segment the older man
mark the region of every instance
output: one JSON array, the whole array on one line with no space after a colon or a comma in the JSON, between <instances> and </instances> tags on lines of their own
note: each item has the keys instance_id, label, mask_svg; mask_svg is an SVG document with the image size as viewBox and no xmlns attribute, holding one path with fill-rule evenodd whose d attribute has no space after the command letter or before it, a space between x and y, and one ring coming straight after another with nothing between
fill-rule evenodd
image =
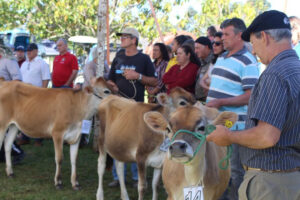
<instances>
[{"instance_id":1,"label":"older man","mask_svg":"<svg viewBox=\"0 0 300 200\"><path fill-rule=\"evenodd\" d=\"M221 111L229 111L237 113L239 116L238 120L232 130L243 130L245 127L245 120L248 102L250 97L251 90L259 77L259 71L256 59L247 49L244 44L244 42L241 37L242 33L246 28L244 22L238 18L233 18L224 21L221 26L223 34L222 39L224 47L226 51L225 53L218 57L213 69L212 72L210 88L208 93L207 102L207 106L217 108ZM233 153L231 159L231 183L229 191L230 199L238 199L238 189L243 179L244 171L240 161L239 150L239 144L233 144Z\"/></svg>"},{"instance_id":2,"label":"older man","mask_svg":"<svg viewBox=\"0 0 300 200\"><path fill-rule=\"evenodd\" d=\"M68 48L67 41L64 39L59 39L56 44L59 52L59 55L55 57L53 64L52 80L54 89L55 88L72 88L73 86L73 82L75 79L77 75L78 69L78 62L76 56L68 52Z\"/></svg>"},{"instance_id":3,"label":"older man","mask_svg":"<svg viewBox=\"0 0 300 200\"><path fill-rule=\"evenodd\" d=\"M244 200L248 199L263 200L279 199L300 200L300 102L300 62L296 53L292 48L291 39L291 29L288 17L283 13L278 11L272 10L263 13L256 18L242 35L243 40L250 41L253 45L253 50L256 54L267 67L260 77L252 92L247 115L246 130L242 131L232 132L221 126L217 126L217 129L207 137L207 141L214 141L216 144L226 146L232 143L236 143L242 145L240 149L241 157L246 173L242 184L239 190L239 199Z\"/></svg>"}]
</instances>

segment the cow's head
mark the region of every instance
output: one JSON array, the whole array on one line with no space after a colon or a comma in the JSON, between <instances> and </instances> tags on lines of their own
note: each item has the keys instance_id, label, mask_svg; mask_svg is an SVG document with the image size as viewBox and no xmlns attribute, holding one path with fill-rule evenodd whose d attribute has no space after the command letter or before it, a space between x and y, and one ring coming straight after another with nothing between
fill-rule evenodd
<instances>
[{"instance_id":1,"label":"cow's head","mask_svg":"<svg viewBox=\"0 0 300 200\"><path fill-rule=\"evenodd\" d=\"M189 105L192 105L196 103L196 99L195 99L194 95L189 92L188 92L182 88L178 87L174 88L173 88L168 95L165 93L161 93L157 95L157 99L159 104L165 106L169 107L171 110L172 113L176 108Z\"/></svg>"},{"instance_id":2,"label":"cow's head","mask_svg":"<svg viewBox=\"0 0 300 200\"><path fill-rule=\"evenodd\" d=\"M217 109L211 108L204 106L200 103L198 103L193 106L187 105L189 106L181 107L177 108L175 112L171 113L171 114L168 120L162 115L157 112L151 112L145 113L144 118L147 125L154 131L160 133L166 134L171 140L171 144L169 148L168 154L169 158L175 161L183 163L190 161L195 157L194 153L197 152L197 149L202 140L198 138L205 134L205 128L208 124L219 125L225 125L225 122L228 120L234 123L237 119L237 115L232 112L225 112L219 113ZM205 152L205 148L206 142L204 141L196 157L202 157ZM199 134L199 137L194 136ZM195 134L191 134L192 131Z\"/></svg>"},{"instance_id":3,"label":"cow's head","mask_svg":"<svg viewBox=\"0 0 300 200\"><path fill-rule=\"evenodd\" d=\"M107 96L111 94L112 94L112 90L109 84L107 84L107 83L103 77L98 77L100 78L93 78L91 81L91 86L88 86L84 88L85 91L94 95L97 99L101 100Z\"/></svg>"}]
</instances>

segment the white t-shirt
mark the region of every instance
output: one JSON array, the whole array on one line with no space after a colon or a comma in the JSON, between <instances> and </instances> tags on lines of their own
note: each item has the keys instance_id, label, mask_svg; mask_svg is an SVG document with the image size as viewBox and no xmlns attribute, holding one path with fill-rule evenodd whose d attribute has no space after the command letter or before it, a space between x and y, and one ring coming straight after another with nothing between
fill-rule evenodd
<instances>
[{"instance_id":1,"label":"white t-shirt","mask_svg":"<svg viewBox=\"0 0 300 200\"><path fill-rule=\"evenodd\" d=\"M31 84L35 86L42 87L42 81L45 80L50 80L50 71L49 66L43 59L39 57L35 57L33 60L29 61L28 59L22 64L21 68L21 72L23 80L23 82Z\"/></svg>"}]
</instances>

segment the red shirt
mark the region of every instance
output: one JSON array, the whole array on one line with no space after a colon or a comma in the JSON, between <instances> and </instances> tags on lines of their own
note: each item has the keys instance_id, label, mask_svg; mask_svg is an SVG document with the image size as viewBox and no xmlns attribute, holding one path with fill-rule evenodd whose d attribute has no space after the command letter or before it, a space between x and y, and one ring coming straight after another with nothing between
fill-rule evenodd
<instances>
[{"instance_id":1,"label":"red shirt","mask_svg":"<svg viewBox=\"0 0 300 200\"><path fill-rule=\"evenodd\" d=\"M168 88L167 87L167 92L169 95L170 90L175 87L180 87L194 94L195 86L195 82L197 74L197 72L199 68L196 64L190 62L188 65L181 70L180 69L180 65L177 64L172 67L168 72L164 74L163 79L164 84L166 84Z\"/></svg>"},{"instance_id":2,"label":"red shirt","mask_svg":"<svg viewBox=\"0 0 300 200\"><path fill-rule=\"evenodd\" d=\"M23 63L26 59L25 58L23 59L18 61L18 64L20 68L21 68L21 67Z\"/></svg>"},{"instance_id":3,"label":"red shirt","mask_svg":"<svg viewBox=\"0 0 300 200\"><path fill-rule=\"evenodd\" d=\"M78 64L76 56L68 52L64 54L56 56L54 60L53 64L52 81L54 86L59 87L63 86L67 82L71 75L73 70L78 70ZM70 86L73 87L73 84Z\"/></svg>"}]
</instances>

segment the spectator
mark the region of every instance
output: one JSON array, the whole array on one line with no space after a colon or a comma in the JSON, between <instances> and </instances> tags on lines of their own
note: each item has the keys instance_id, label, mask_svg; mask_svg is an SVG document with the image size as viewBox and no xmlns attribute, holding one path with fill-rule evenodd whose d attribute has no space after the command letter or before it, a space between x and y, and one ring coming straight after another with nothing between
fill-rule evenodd
<instances>
[{"instance_id":1,"label":"spectator","mask_svg":"<svg viewBox=\"0 0 300 200\"><path fill-rule=\"evenodd\" d=\"M223 43L221 37L222 39L222 32L218 32L215 34L214 41L212 42L214 57L212 61L212 66L211 64L209 68L206 72L202 79L200 79L200 84L204 89L208 91L211 79L211 74L213 67L216 62L217 58L222 54L224 53L224 48Z\"/></svg>"},{"instance_id":2,"label":"spectator","mask_svg":"<svg viewBox=\"0 0 300 200\"><path fill-rule=\"evenodd\" d=\"M198 70L197 75L195 87L195 96L197 100L204 101L206 100L208 90L202 87L201 88L200 82L204 75L212 64L213 56L214 58L213 53L211 41L207 38L209 37L199 37L195 42L195 52L201 63L201 68Z\"/></svg>"},{"instance_id":3,"label":"spectator","mask_svg":"<svg viewBox=\"0 0 300 200\"><path fill-rule=\"evenodd\" d=\"M207 106L216 108L222 111L231 111L237 113L239 116L238 120L232 128L232 130L243 130L245 127L245 120L249 98L250 98L251 90L254 86L259 76L259 71L257 62L255 57L247 50L241 37L242 32L246 29L244 22L238 18L231 18L233 19L225 20L222 24L222 30L223 34L222 39L224 47L227 51L218 58L212 71L211 83L208 94L207 101ZM231 158L231 183L228 190L229 192L229 199L233 200L238 199L238 189L243 179L244 174L244 170L241 164L239 153L239 144L233 144L233 152Z\"/></svg>"},{"instance_id":4,"label":"spectator","mask_svg":"<svg viewBox=\"0 0 300 200\"><path fill-rule=\"evenodd\" d=\"M147 87L148 97L148 102L153 103L157 102L156 101L155 96L156 94L161 92L165 92L165 87L162 81L162 78L165 72L165 70L169 60L169 55L166 46L162 43L155 43L153 49L153 55L155 70L157 74L158 81L158 85L155 87Z\"/></svg>"},{"instance_id":5,"label":"spectator","mask_svg":"<svg viewBox=\"0 0 300 200\"><path fill-rule=\"evenodd\" d=\"M177 52L177 50L186 40L190 39L190 38L184 35L178 35L180 36L176 36L173 41L171 47L172 47L172 51L175 55ZM171 68L172 67L177 64L177 60L176 56L174 56L169 62L166 68L166 71L164 72L168 72Z\"/></svg>"},{"instance_id":6,"label":"spectator","mask_svg":"<svg viewBox=\"0 0 300 200\"><path fill-rule=\"evenodd\" d=\"M22 81L22 76L19 69L18 64L15 60L13 60L6 58L5 51L4 49L0 48L0 77L5 79L7 81L17 80L18 81ZM14 142L12 148L13 164L18 164L24 159L25 155L24 151ZM4 145L2 145L3 147L0 152L0 161L4 161L5 160Z\"/></svg>"},{"instance_id":7,"label":"spectator","mask_svg":"<svg viewBox=\"0 0 300 200\"><path fill-rule=\"evenodd\" d=\"M163 77L163 83L165 84L167 91L168 94L172 88L177 87L181 87L186 90L194 94L195 90L195 82L197 74L197 72L201 64L193 50L192 50L190 46L186 45L182 45L184 46L179 47L177 51L177 58L178 64L174 65Z\"/></svg>"},{"instance_id":8,"label":"spectator","mask_svg":"<svg viewBox=\"0 0 300 200\"><path fill-rule=\"evenodd\" d=\"M170 59L172 59L174 56L172 52L172 49L170 45L166 45L166 46L168 53Z\"/></svg>"},{"instance_id":9,"label":"spectator","mask_svg":"<svg viewBox=\"0 0 300 200\"><path fill-rule=\"evenodd\" d=\"M277 199L300 200L300 153L299 149L300 139L300 111L299 107L300 97L300 62L296 52L292 49L291 42L291 29L289 20L285 14L279 11L271 10L263 13L256 17L251 24L243 34L242 38L247 41L251 41L255 53L267 67L260 77L252 92L247 115L246 128L244 131L232 132L222 126L217 126L217 129L207 137L207 141L214 141L217 145L226 146L232 143L241 144L240 153L243 165L246 171L243 181L239 190L239 200L254 199Z\"/></svg>"},{"instance_id":10,"label":"spectator","mask_svg":"<svg viewBox=\"0 0 300 200\"><path fill-rule=\"evenodd\" d=\"M21 66L26 59L25 54L25 49L24 47L20 45L21 46L17 46L15 50L15 53L19 67L21 67Z\"/></svg>"},{"instance_id":11,"label":"spectator","mask_svg":"<svg viewBox=\"0 0 300 200\"><path fill-rule=\"evenodd\" d=\"M26 83L33 85L38 87L47 88L50 78L50 71L49 66L42 58L38 57L38 46L34 43L30 43L27 49L27 55L28 59L23 63L20 70L23 78L23 82ZM23 134L22 133L22 137L18 142L19 145L27 144L30 142L30 138ZM42 146L42 139L35 139L35 146Z\"/></svg>"},{"instance_id":12,"label":"spectator","mask_svg":"<svg viewBox=\"0 0 300 200\"><path fill-rule=\"evenodd\" d=\"M300 43L299 45L300 41L300 20L299 18L295 16L290 16L292 17L289 17L291 25L292 37L292 44L299 58L300 58Z\"/></svg>"},{"instance_id":13,"label":"spectator","mask_svg":"<svg viewBox=\"0 0 300 200\"><path fill-rule=\"evenodd\" d=\"M132 28L125 28L121 33L117 33L117 36L121 36L121 46L123 49L118 52L115 58L112 63L111 69L109 75L109 79L107 83L111 85L114 91L127 98L130 98L140 102L144 102L144 98L145 86L157 87L157 80L155 77L155 70L153 65L149 57L141 52L137 49L139 37L139 33L136 29ZM137 167L136 163L132 163L131 166L132 174L132 178L134 181L134 186L137 187L138 174L137 173ZM111 187L115 187L119 185L119 181L116 172L114 163L113 171L113 175L114 181L108 184Z\"/></svg>"},{"instance_id":14,"label":"spectator","mask_svg":"<svg viewBox=\"0 0 300 200\"><path fill-rule=\"evenodd\" d=\"M53 88L73 88L73 81L75 80L78 70L78 62L76 56L68 52L68 48L67 41L64 39L59 39L57 42L57 50L59 51L59 55L56 56L53 63L53 69L52 76Z\"/></svg>"},{"instance_id":15,"label":"spectator","mask_svg":"<svg viewBox=\"0 0 300 200\"><path fill-rule=\"evenodd\" d=\"M217 31L215 27L213 26L209 26L207 29L207 36L210 40L212 42L214 38L214 36Z\"/></svg>"}]
</instances>

